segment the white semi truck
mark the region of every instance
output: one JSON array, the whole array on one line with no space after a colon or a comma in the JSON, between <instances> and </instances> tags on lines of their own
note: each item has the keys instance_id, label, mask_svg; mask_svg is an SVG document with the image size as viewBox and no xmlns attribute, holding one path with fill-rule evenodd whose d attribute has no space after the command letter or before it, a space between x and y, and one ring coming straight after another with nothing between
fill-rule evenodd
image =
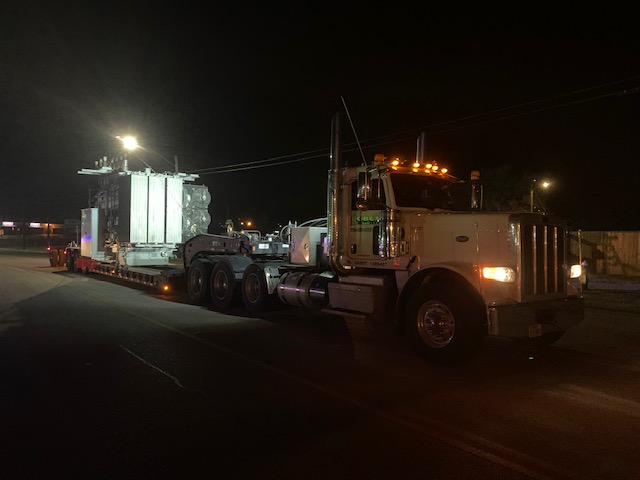
<instances>
[{"instance_id":1,"label":"white semi truck","mask_svg":"<svg viewBox=\"0 0 640 480\"><path fill-rule=\"evenodd\" d=\"M340 116L333 117L327 193L327 218L283 229L284 238L244 240L238 236L202 233L189 237L181 246L182 267L174 274L184 278L190 298L196 303L210 303L222 312L241 302L251 313L257 313L274 301L294 306L393 322L417 352L432 360L457 359L472 352L484 335L553 340L584 318L584 302L580 291L569 280L580 275L579 265L568 265L568 245L565 221L551 215L525 212L482 212L482 188L474 171L470 183L463 182L422 158L423 146L419 143L416 158L407 164L378 154L370 164L343 166L341 147ZM100 258L101 273L116 274L125 278L138 276L122 265L129 253L125 251L107 264ZM161 287L168 276L144 278ZM467 192L465 206L459 204L458 192ZM85 263L75 259L74 268Z\"/></svg>"},{"instance_id":2,"label":"white semi truck","mask_svg":"<svg viewBox=\"0 0 640 480\"><path fill-rule=\"evenodd\" d=\"M395 323L419 353L433 359L453 359L470 352L484 335L524 338L538 337L556 339L584 317L584 303L580 292L571 286L569 277L579 275L579 267L567 264L567 227L561 219L538 213L486 213L481 211L482 189L475 174L467 186L442 169L421 159L421 145L415 159L407 165L378 155L371 164L352 167L342 165L339 118L336 114L332 128L331 165L327 182L327 225L291 227L285 240L289 250L286 258L271 258L261 254L227 255L228 244L220 236L198 235L184 244L184 261L189 296L199 302L212 301L217 308L225 310L240 298L250 312L259 312L272 297L286 304L339 313L383 318ZM456 202L456 192L462 187L468 191L468 202L462 210Z\"/></svg>"}]
</instances>

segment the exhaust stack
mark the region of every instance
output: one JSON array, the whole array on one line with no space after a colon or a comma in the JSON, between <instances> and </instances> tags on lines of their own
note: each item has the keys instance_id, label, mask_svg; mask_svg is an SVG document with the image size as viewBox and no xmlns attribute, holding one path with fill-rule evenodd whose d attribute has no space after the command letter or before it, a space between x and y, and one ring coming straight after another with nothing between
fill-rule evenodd
<instances>
[{"instance_id":1,"label":"exhaust stack","mask_svg":"<svg viewBox=\"0 0 640 480\"><path fill-rule=\"evenodd\" d=\"M340 116L337 112L332 119L331 138L330 163L329 177L327 184L327 216L328 236L329 254L330 264L333 271L342 275L348 275L349 271L341 264L339 259L341 254L340 247L340 223L341 219L339 213L341 210L342 169L340 127Z\"/></svg>"}]
</instances>

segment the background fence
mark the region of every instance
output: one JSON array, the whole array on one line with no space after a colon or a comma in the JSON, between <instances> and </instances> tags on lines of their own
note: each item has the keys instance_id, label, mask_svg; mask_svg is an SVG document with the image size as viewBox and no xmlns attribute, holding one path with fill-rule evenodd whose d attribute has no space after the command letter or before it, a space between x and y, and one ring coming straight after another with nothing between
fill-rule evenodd
<instances>
[{"instance_id":1,"label":"background fence","mask_svg":"<svg viewBox=\"0 0 640 480\"><path fill-rule=\"evenodd\" d=\"M576 231L569 233L569 250L572 256L576 259L581 257L586 263L588 272L592 274L607 274L631 276L640 276L640 231Z\"/></svg>"}]
</instances>

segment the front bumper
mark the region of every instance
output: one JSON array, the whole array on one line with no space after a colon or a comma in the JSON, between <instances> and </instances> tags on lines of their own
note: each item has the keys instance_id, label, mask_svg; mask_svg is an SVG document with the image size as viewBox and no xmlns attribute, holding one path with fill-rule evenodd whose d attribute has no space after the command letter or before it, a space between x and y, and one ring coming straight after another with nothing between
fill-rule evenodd
<instances>
[{"instance_id":1,"label":"front bumper","mask_svg":"<svg viewBox=\"0 0 640 480\"><path fill-rule=\"evenodd\" d=\"M568 297L560 299L509 305L494 306L488 307L488 335L516 338L532 338L555 332L562 332L582 321L584 317L584 299L580 297Z\"/></svg>"}]
</instances>

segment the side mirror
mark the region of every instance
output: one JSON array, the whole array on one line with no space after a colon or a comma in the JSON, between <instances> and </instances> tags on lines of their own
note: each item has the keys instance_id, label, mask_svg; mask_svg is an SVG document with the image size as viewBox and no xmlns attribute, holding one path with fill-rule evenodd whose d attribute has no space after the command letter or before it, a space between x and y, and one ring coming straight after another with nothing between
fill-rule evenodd
<instances>
[{"instance_id":1,"label":"side mirror","mask_svg":"<svg viewBox=\"0 0 640 480\"><path fill-rule=\"evenodd\" d=\"M356 205L357 209L361 211L365 211L369 209L369 203L366 199L359 197L356 200Z\"/></svg>"},{"instance_id":2,"label":"side mirror","mask_svg":"<svg viewBox=\"0 0 640 480\"><path fill-rule=\"evenodd\" d=\"M357 187L357 191L356 206L359 211L368 210L369 206L369 202L370 190L369 180L367 172L361 172L358 174Z\"/></svg>"}]
</instances>

